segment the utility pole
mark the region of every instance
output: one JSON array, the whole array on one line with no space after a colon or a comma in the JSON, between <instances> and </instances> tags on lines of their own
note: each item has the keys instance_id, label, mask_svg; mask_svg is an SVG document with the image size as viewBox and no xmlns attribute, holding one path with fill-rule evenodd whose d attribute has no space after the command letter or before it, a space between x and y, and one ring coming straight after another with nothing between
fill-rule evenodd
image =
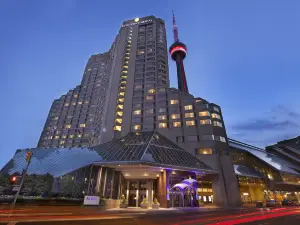
<instances>
[{"instance_id":1,"label":"utility pole","mask_svg":"<svg viewBox=\"0 0 300 225\"><path fill-rule=\"evenodd\" d=\"M29 165L30 164L33 152L31 151L30 151L26 153L26 159L27 165L25 169L26 170L23 170L21 182L18 190L16 194L13 202L12 205L14 207L16 203L17 199L19 195L25 179L25 175L26 176Z\"/></svg>"}]
</instances>

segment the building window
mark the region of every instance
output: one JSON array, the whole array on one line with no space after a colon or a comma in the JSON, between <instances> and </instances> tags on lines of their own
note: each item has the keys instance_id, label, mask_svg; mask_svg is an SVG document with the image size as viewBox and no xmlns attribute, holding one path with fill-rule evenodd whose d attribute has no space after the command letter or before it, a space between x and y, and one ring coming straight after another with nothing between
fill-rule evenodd
<instances>
[{"instance_id":1,"label":"building window","mask_svg":"<svg viewBox=\"0 0 300 225\"><path fill-rule=\"evenodd\" d=\"M117 123L122 123L122 118L118 118L114 121Z\"/></svg>"},{"instance_id":2,"label":"building window","mask_svg":"<svg viewBox=\"0 0 300 225\"><path fill-rule=\"evenodd\" d=\"M199 112L199 116L201 117L210 116L210 113L207 111L202 111L204 112Z\"/></svg>"},{"instance_id":3,"label":"building window","mask_svg":"<svg viewBox=\"0 0 300 225\"><path fill-rule=\"evenodd\" d=\"M59 136L55 136L55 139L59 139L60 137Z\"/></svg>"},{"instance_id":4,"label":"building window","mask_svg":"<svg viewBox=\"0 0 300 225\"><path fill-rule=\"evenodd\" d=\"M173 127L177 128L180 127L181 127L181 122L173 122Z\"/></svg>"},{"instance_id":5,"label":"building window","mask_svg":"<svg viewBox=\"0 0 300 225\"><path fill-rule=\"evenodd\" d=\"M214 106L213 108L215 110L213 111L220 112L219 108Z\"/></svg>"},{"instance_id":6,"label":"building window","mask_svg":"<svg viewBox=\"0 0 300 225\"><path fill-rule=\"evenodd\" d=\"M135 85L134 89L137 90L143 89L143 85Z\"/></svg>"},{"instance_id":7,"label":"building window","mask_svg":"<svg viewBox=\"0 0 300 225\"><path fill-rule=\"evenodd\" d=\"M183 109L188 110L193 110L193 106L191 105L187 105L183 107L185 108Z\"/></svg>"},{"instance_id":8,"label":"building window","mask_svg":"<svg viewBox=\"0 0 300 225\"><path fill-rule=\"evenodd\" d=\"M65 106L69 106L69 103L65 103L64 107Z\"/></svg>"},{"instance_id":9,"label":"building window","mask_svg":"<svg viewBox=\"0 0 300 225\"><path fill-rule=\"evenodd\" d=\"M161 122L163 123L159 123L159 128L167 128L167 123Z\"/></svg>"},{"instance_id":10,"label":"building window","mask_svg":"<svg viewBox=\"0 0 300 225\"><path fill-rule=\"evenodd\" d=\"M133 115L140 115L141 114L141 110L135 110L134 112L133 110Z\"/></svg>"},{"instance_id":11,"label":"building window","mask_svg":"<svg viewBox=\"0 0 300 225\"><path fill-rule=\"evenodd\" d=\"M150 89L149 88L148 93L153 93L151 94L155 93L155 89Z\"/></svg>"},{"instance_id":12,"label":"building window","mask_svg":"<svg viewBox=\"0 0 300 225\"><path fill-rule=\"evenodd\" d=\"M159 108L159 111L160 113L167 112L167 109L165 108Z\"/></svg>"},{"instance_id":13,"label":"building window","mask_svg":"<svg viewBox=\"0 0 300 225\"><path fill-rule=\"evenodd\" d=\"M119 96L124 96L125 94L125 92L119 92Z\"/></svg>"},{"instance_id":14,"label":"building window","mask_svg":"<svg viewBox=\"0 0 300 225\"><path fill-rule=\"evenodd\" d=\"M80 128L85 128L86 126L86 124L80 124Z\"/></svg>"},{"instance_id":15,"label":"building window","mask_svg":"<svg viewBox=\"0 0 300 225\"><path fill-rule=\"evenodd\" d=\"M160 93L165 93L166 89L164 88L159 88L158 91Z\"/></svg>"},{"instance_id":16,"label":"building window","mask_svg":"<svg viewBox=\"0 0 300 225\"><path fill-rule=\"evenodd\" d=\"M70 137L68 138L72 138L70 139L74 138L74 135L73 134L68 136Z\"/></svg>"},{"instance_id":17,"label":"building window","mask_svg":"<svg viewBox=\"0 0 300 225\"><path fill-rule=\"evenodd\" d=\"M160 115L159 117L158 115L158 120L167 120L167 115Z\"/></svg>"},{"instance_id":18,"label":"building window","mask_svg":"<svg viewBox=\"0 0 300 225\"><path fill-rule=\"evenodd\" d=\"M208 154L212 154L213 152L212 148L199 148L197 152L197 153L201 155L204 154L204 155Z\"/></svg>"},{"instance_id":19,"label":"building window","mask_svg":"<svg viewBox=\"0 0 300 225\"><path fill-rule=\"evenodd\" d=\"M124 106L120 104L118 105L117 106L118 109L123 109L124 107Z\"/></svg>"},{"instance_id":20,"label":"building window","mask_svg":"<svg viewBox=\"0 0 300 225\"><path fill-rule=\"evenodd\" d=\"M122 127L120 126L114 126L114 130L117 131L121 131Z\"/></svg>"},{"instance_id":21,"label":"building window","mask_svg":"<svg viewBox=\"0 0 300 225\"><path fill-rule=\"evenodd\" d=\"M123 116L123 112L121 111L117 111L116 115L117 113L117 116Z\"/></svg>"},{"instance_id":22,"label":"building window","mask_svg":"<svg viewBox=\"0 0 300 225\"><path fill-rule=\"evenodd\" d=\"M212 118L221 119L220 115L215 113L214 112L211 116Z\"/></svg>"},{"instance_id":23,"label":"building window","mask_svg":"<svg viewBox=\"0 0 300 225\"><path fill-rule=\"evenodd\" d=\"M186 126L195 126L195 121L193 120L190 120L186 121Z\"/></svg>"},{"instance_id":24,"label":"building window","mask_svg":"<svg viewBox=\"0 0 300 225\"><path fill-rule=\"evenodd\" d=\"M141 125L135 125L133 126L134 130L140 130L141 129Z\"/></svg>"},{"instance_id":25,"label":"building window","mask_svg":"<svg viewBox=\"0 0 300 225\"><path fill-rule=\"evenodd\" d=\"M198 141L198 136L194 135L190 136L188 136L187 139L189 141Z\"/></svg>"},{"instance_id":26,"label":"building window","mask_svg":"<svg viewBox=\"0 0 300 225\"><path fill-rule=\"evenodd\" d=\"M177 136L176 138L176 142L179 143L183 143L184 141L184 137L182 136Z\"/></svg>"},{"instance_id":27,"label":"building window","mask_svg":"<svg viewBox=\"0 0 300 225\"><path fill-rule=\"evenodd\" d=\"M146 96L146 100L154 100L154 96Z\"/></svg>"},{"instance_id":28,"label":"building window","mask_svg":"<svg viewBox=\"0 0 300 225\"><path fill-rule=\"evenodd\" d=\"M226 143L226 138L221 136L215 136L215 140L218 141L220 141Z\"/></svg>"},{"instance_id":29,"label":"building window","mask_svg":"<svg viewBox=\"0 0 300 225\"><path fill-rule=\"evenodd\" d=\"M124 98L119 98L118 101L122 103L124 102Z\"/></svg>"},{"instance_id":30,"label":"building window","mask_svg":"<svg viewBox=\"0 0 300 225\"><path fill-rule=\"evenodd\" d=\"M179 100L170 100L170 104L173 105L175 104L179 104Z\"/></svg>"},{"instance_id":31,"label":"building window","mask_svg":"<svg viewBox=\"0 0 300 225\"><path fill-rule=\"evenodd\" d=\"M214 135L202 135L202 140L210 140L208 141L213 140L214 140Z\"/></svg>"},{"instance_id":32,"label":"building window","mask_svg":"<svg viewBox=\"0 0 300 225\"><path fill-rule=\"evenodd\" d=\"M79 101L78 104L81 105L82 103L82 101Z\"/></svg>"},{"instance_id":33,"label":"building window","mask_svg":"<svg viewBox=\"0 0 300 225\"><path fill-rule=\"evenodd\" d=\"M222 123L218 121L213 121L213 126L223 127Z\"/></svg>"},{"instance_id":34,"label":"building window","mask_svg":"<svg viewBox=\"0 0 300 225\"><path fill-rule=\"evenodd\" d=\"M77 102L72 102L72 106L73 104L75 107L76 103Z\"/></svg>"},{"instance_id":35,"label":"building window","mask_svg":"<svg viewBox=\"0 0 300 225\"><path fill-rule=\"evenodd\" d=\"M171 114L171 118L174 119L180 119L180 114Z\"/></svg>"},{"instance_id":36,"label":"building window","mask_svg":"<svg viewBox=\"0 0 300 225\"><path fill-rule=\"evenodd\" d=\"M65 125L65 128L71 128L71 125Z\"/></svg>"},{"instance_id":37,"label":"building window","mask_svg":"<svg viewBox=\"0 0 300 225\"><path fill-rule=\"evenodd\" d=\"M196 103L201 102L203 101L200 99L196 99L195 101Z\"/></svg>"},{"instance_id":38,"label":"building window","mask_svg":"<svg viewBox=\"0 0 300 225\"><path fill-rule=\"evenodd\" d=\"M62 146L65 142L66 141L60 141L60 143Z\"/></svg>"},{"instance_id":39,"label":"building window","mask_svg":"<svg viewBox=\"0 0 300 225\"><path fill-rule=\"evenodd\" d=\"M211 124L211 120L207 119L205 120L200 120L200 125L206 125Z\"/></svg>"},{"instance_id":40,"label":"building window","mask_svg":"<svg viewBox=\"0 0 300 225\"><path fill-rule=\"evenodd\" d=\"M192 112L190 113L185 113L185 118L193 118L194 117L194 113Z\"/></svg>"},{"instance_id":41,"label":"building window","mask_svg":"<svg viewBox=\"0 0 300 225\"><path fill-rule=\"evenodd\" d=\"M146 109L146 114L153 114L154 113L154 109Z\"/></svg>"}]
</instances>

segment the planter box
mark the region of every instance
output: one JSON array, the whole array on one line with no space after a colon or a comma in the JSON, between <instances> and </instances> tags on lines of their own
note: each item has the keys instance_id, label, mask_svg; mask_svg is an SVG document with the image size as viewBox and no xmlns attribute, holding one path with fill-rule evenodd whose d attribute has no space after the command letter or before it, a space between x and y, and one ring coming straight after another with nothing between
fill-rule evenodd
<instances>
[{"instance_id":1,"label":"planter box","mask_svg":"<svg viewBox=\"0 0 300 225\"><path fill-rule=\"evenodd\" d=\"M146 209L148 209L148 203L144 204L142 202L141 207L141 208Z\"/></svg>"},{"instance_id":2,"label":"planter box","mask_svg":"<svg viewBox=\"0 0 300 225\"><path fill-rule=\"evenodd\" d=\"M152 204L152 209L159 209L160 205L161 204Z\"/></svg>"},{"instance_id":3,"label":"planter box","mask_svg":"<svg viewBox=\"0 0 300 225\"><path fill-rule=\"evenodd\" d=\"M121 208L128 208L128 204L126 203L122 203L118 206Z\"/></svg>"}]
</instances>

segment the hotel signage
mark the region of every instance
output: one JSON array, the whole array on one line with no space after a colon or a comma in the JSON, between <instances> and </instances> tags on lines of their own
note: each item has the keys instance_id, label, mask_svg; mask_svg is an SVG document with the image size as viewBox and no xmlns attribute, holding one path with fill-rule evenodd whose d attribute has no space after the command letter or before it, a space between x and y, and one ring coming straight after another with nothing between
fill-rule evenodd
<instances>
[{"instance_id":1,"label":"hotel signage","mask_svg":"<svg viewBox=\"0 0 300 225\"><path fill-rule=\"evenodd\" d=\"M152 21L152 19L141 21L140 22L139 18L137 18L133 21L136 21L134 23L130 23L128 24L122 25L122 27L133 26L134 25L147 23Z\"/></svg>"}]
</instances>

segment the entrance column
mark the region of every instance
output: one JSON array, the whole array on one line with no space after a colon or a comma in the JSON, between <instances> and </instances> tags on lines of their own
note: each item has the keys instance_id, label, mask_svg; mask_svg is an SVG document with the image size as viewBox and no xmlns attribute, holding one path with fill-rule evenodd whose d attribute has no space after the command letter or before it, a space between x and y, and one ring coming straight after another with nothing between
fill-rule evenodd
<instances>
[{"instance_id":1,"label":"entrance column","mask_svg":"<svg viewBox=\"0 0 300 225\"><path fill-rule=\"evenodd\" d=\"M169 171L165 169L163 170L163 174L159 176L162 176L159 183L160 183L160 191L159 195L160 199L160 205L165 208L169 207L168 206L169 196L169 177L170 171Z\"/></svg>"},{"instance_id":2,"label":"entrance column","mask_svg":"<svg viewBox=\"0 0 300 225\"><path fill-rule=\"evenodd\" d=\"M149 206L151 206L153 202L153 181L151 180L150 179L147 183L147 190L146 192L148 199Z\"/></svg>"},{"instance_id":3,"label":"entrance column","mask_svg":"<svg viewBox=\"0 0 300 225\"><path fill-rule=\"evenodd\" d=\"M97 178L96 188L94 189L96 189L96 193L99 193L100 191L100 187L101 189L100 185L101 185L102 171L102 167L98 169L98 173Z\"/></svg>"}]
</instances>

